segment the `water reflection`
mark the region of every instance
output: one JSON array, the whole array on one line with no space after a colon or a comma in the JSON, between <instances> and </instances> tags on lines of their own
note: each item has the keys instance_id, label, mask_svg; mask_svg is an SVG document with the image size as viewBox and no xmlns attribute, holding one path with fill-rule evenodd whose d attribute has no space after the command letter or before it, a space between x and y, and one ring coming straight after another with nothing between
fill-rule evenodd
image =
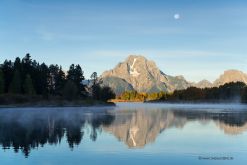
<instances>
[{"instance_id":1,"label":"water reflection","mask_svg":"<svg viewBox=\"0 0 247 165\"><path fill-rule=\"evenodd\" d=\"M188 123L192 121L198 121L203 125L205 125L212 120L225 134L236 135L241 133L247 130L247 112L243 111L218 111L196 110L182 109L176 108L174 109L158 108L149 109L145 108L135 108L131 110L124 108L115 110L103 109L61 108L55 108L49 109L42 108L38 109L0 109L0 144L3 149L13 148L16 153L20 150L27 156L28 156L31 150L35 148L41 147L47 144L51 145L60 143L62 138L66 138L69 147L72 148L76 145L79 145L83 139L85 130L90 130L90 139L93 141L97 140L98 133L102 131L113 134L117 138L125 143L130 148L140 148L149 143L154 142L159 134L170 128L176 128L181 129Z\"/></svg>"},{"instance_id":2,"label":"water reflection","mask_svg":"<svg viewBox=\"0 0 247 165\"><path fill-rule=\"evenodd\" d=\"M166 110L158 109L154 110L138 109L139 110L125 111L127 110L118 111L115 115L115 120L111 124L104 128L104 130L110 132L116 136L119 140L123 141L131 148L137 148L144 147L147 143L154 142L157 136L164 131L169 128L175 128L182 129L188 122L193 121L199 121L203 126L213 120L217 126L224 131L225 134L229 134L234 135L239 134L247 130L247 112L243 111L238 111L236 112L232 111L228 111L224 112L220 111L215 112L211 111L178 109Z\"/></svg>"},{"instance_id":3,"label":"water reflection","mask_svg":"<svg viewBox=\"0 0 247 165\"><path fill-rule=\"evenodd\" d=\"M62 138L66 137L68 143L70 148L72 148L80 143L83 138L84 132L83 128L87 127L87 130L90 130L90 139L94 142L97 138L97 130L101 129L101 126L106 126L112 123L114 116L108 113L103 108L101 112L88 112L84 110L75 108L70 108L64 109L34 109L36 110L28 109L22 109L0 110L0 145L2 145L3 149L8 149L13 146L14 151L17 152L20 150L27 156L29 155L31 149L37 148L40 146L44 146L44 144L55 144L60 143Z\"/></svg>"}]
</instances>

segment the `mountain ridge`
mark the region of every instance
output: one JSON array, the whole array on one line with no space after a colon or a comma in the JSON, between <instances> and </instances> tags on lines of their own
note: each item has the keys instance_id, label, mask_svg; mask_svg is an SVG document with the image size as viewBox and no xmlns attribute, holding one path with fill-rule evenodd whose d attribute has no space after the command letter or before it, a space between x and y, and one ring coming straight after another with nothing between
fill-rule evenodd
<instances>
[{"instance_id":1,"label":"mountain ridge","mask_svg":"<svg viewBox=\"0 0 247 165\"><path fill-rule=\"evenodd\" d=\"M185 89L189 87L206 88L217 87L226 83L239 81L247 84L247 74L241 71L234 69L225 70L224 73L219 76L215 81L211 82L205 79L198 82L191 82L186 80L182 75L176 76L169 75L160 70L157 66L153 60L150 60L140 55L129 55L124 61L120 62L112 69L106 71L102 73L100 77L104 85L108 86L112 88L116 94L120 94L127 90L134 90L138 92L144 92L149 93L163 91L168 92L172 92L175 90L180 90Z\"/></svg>"}]
</instances>

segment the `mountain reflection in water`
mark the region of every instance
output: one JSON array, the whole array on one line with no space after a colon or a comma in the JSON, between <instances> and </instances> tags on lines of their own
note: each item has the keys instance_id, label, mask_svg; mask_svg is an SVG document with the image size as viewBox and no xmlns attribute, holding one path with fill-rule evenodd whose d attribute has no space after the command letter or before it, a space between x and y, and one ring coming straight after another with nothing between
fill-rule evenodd
<instances>
[{"instance_id":1,"label":"mountain reflection in water","mask_svg":"<svg viewBox=\"0 0 247 165\"><path fill-rule=\"evenodd\" d=\"M112 108L93 108L27 108L5 109L0 109L0 144L3 149L9 149L13 147L14 151L17 152L21 150L27 157L31 150L48 144L50 145L60 143L62 138L66 138L69 147L72 148L76 145L79 145L83 139L85 130L90 130L90 140L95 141L102 131L113 134L117 138L125 143L130 148L142 148L147 144L155 141L158 135L169 128L175 128L182 129L189 121L198 121L203 125L205 125L212 120L225 134L233 135L240 134L247 130L247 111L221 111L195 110L175 108L171 109L165 108L135 108L131 109L125 108Z\"/></svg>"}]
</instances>

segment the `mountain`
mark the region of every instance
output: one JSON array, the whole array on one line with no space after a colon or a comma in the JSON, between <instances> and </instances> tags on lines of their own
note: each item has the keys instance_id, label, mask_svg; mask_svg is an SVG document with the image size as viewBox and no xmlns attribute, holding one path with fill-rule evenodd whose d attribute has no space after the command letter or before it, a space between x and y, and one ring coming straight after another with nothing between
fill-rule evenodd
<instances>
[{"instance_id":1,"label":"mountain","mask_svg":"<svg viewBox=\"0 0 247 165\"><path fill-rule=\"evenodd\" d=\"M117 94L120 94L124 92L125 91L130 91L134 90L134 89L131 84L130 84L123 79L116 77L106 77L101 80L103 80L103 84L106 86L107 86L111 87L113 91Z\"/></svg>"},{"instance_id":2,"label":"mountain","mask_svg":"<svg viewBox=\"0 0 247 165\"><path fill-rule=\"evenodd\" d=\"M213 83L210 82L210 81L203 79L205 80L202 80L197 83L193 83L190 85L198 88L208 88L213 87Z\"/></svg>"},{"instance_id":3,"label":"mountain","mask_svg":"<svg viewBox=\"0 0 247 165\"><path fill-rule=\"evenodd\" d=\"M149 93L162 91L171 92L175 90L185 89L192 86L199 88L204 88L217 87L226 83L239 81L247 84L247 74L237 70L227 70L217 79L212 83L207 80L203 80L197 83L188 82L183 76L174 76L168 75L161 71L156 65L154 61L149 60L142 56L138 55L130 55L124 60L126 61L121 62L113 69L106 71L101 75L101 79L104 85L111 87L117 95L122 93L125 91L135 90L138 92L145 92Z\"/></svg>"},{"instance_id":4,"label":"mountain","mask_svg":"<svg viewBox=\"0 0 247 165\"><path fill-rule=\"evenodd\" d=\"M171 76L164 73L157 67L154 61L149 60L142 56L130 55L124 62L120 62L114 69L104 72L101 76L104 85L108 85L108 86L112 87L116 94L119 94L123 92L127 89L131 89L132 88L138 92L145 92L149 93L153 92L166 91L170 92L179 89L185 89L191 85L185 80L183 76Z\"/></svg>"},{"instance_id":5,"label":"mountain","mask_svg":"<svg viewBox=\"0 0 247 165\"><path fill-rule=\"evenodd\" d=\"M218 87L227 83L234 82L242 82L246 84L247 84L247 74L243 73L242 71L231 69L232 70L227 70L221 75L220 75L218 79L216 79L212 84L211 82L207 80L203 80L197 83L191 83L191 87L192 86L199 88L203 88Z\"/></svg>"},{"instance_id":6,"label":"mountain","mask_svg":"<svg viewBox=\"0 0 247 165\"><path fill-rule=\"evenodd\" d=\"M213 86L217 86L215 87L222 85L224 85L225 83L234 82L238 82L236 81L243 82L246 84L247 84L247 74L243 73L242 71L236 70L228 70L226 71L221 75L220 76L219 78L214 81Z\"/></svg>"}]
</instances>

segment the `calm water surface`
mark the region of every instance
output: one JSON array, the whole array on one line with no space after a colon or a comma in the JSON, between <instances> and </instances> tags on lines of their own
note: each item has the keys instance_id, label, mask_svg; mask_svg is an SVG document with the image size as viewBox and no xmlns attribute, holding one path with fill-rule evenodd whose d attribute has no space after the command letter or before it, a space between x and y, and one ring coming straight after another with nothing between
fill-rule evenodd
<instances>
[{"instance_id":1,"label":"calm water surface","mask_svg":"<svg viewBox=\"0 0 247 165\"><path fill-rule=\"evenodd\" d=\"M199 104L194 105L184 104L162 104L122 103L114 107L104 107L84 108L80 107L72 108L10 108L0 109L0 165L23 164L47 165L50 164L85 164L89 165L94 164L119 164L135 165L158 164L244 164L247 162L247 105Z\"/></svg>"}]
</instances>

